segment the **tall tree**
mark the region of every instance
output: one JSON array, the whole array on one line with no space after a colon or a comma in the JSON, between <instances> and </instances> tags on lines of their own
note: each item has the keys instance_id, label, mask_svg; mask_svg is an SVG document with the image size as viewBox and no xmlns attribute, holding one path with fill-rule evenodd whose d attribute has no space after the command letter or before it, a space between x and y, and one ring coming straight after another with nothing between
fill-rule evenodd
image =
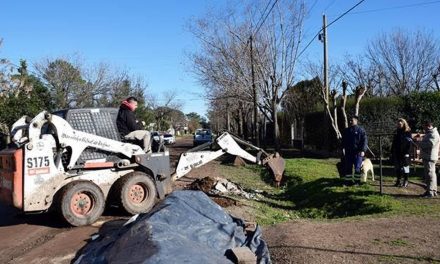
<instances>
[{"instance_id":1,"label":"tall tree","mask_svg":"<svg viewBox=\"0 0 440 264\"><path fill-rule=\"evenodd\" d=\"M75 106L81 98L81 96L84 90L85 81L82 77L80 68L67 60L61 59L57 59L53 61L47 61L46 63L38 64L37 68L46 82L51 92L56 108L59 109L69 108Z\"/></svg>"},{"instance_id":2,"label":"tall tree","mask_svg":"<svg viewBox=\"0 0 440 264\"><path fill-rule=\"evenodd\" d=\"M0 123L2 123L2 132L7 133L12 124L23 115L34 116L38 113L44 110L52 111L52 104L49 91L45 85L36 76L28 74L27 64L25 60L21 60L19 68L12 69L11 74L8 74L8 77L3 79L1 87L3 91L2 95L0 97L0 107L3 111L0 111Z\"/></svg>"},{"instance_id":3,"label":"tall tree","mask_svg":"<svg viewBox=\"0 0 440 264\"><path fill-rule=\"evenodd\" d=\"M294 85L296 65L299 46L302 38L302 31L305 9L304 1L275 2L269 14L267 2L261 1L256 2L252 1L244 10L226 10L227 15L215 16L209 14L208 18L200 19L195 21L191 30L201 43L201 50L190 57L193 63L193 68L201 83L207 87L207 92L210 98L218 103L223 102L228 110L236 106L239 121L247 107L240 107L246 104L252 103L255 97L252 88L254 84L257 90L258 104L261 113L274 123L274 135L277 148L279 144L279 132L277 116L280 104L287 90ZM252 77L252 67L255 73L253 81ZM226 123L230 123L228 115ZM252 53L249 52L252 46ZM253 40L250 44L248 40Z\"/></svg>"},{"instance_id":4,"label":"tall tree","mask_svg":"<svg viewBox=\"0 0 440 264\"><path fill-rule=\"evenodd\" d=\"M438 42L434 39L432 34L422 30L410 31L398 29L390 33L383 33L369 44L367 48L367 57L378 70L378 81L383 82L388 88L387 95L404 95L413 92L427 91L435 89L433 76L438 70L440 58L440 51Z\"/></svg>"}]
</instances>

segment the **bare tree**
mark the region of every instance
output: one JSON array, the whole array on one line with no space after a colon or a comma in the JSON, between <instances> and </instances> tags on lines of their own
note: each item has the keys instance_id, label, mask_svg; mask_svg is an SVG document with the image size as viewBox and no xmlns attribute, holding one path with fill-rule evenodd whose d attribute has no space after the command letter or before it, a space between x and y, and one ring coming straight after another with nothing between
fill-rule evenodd
<instances>
[{"instance_id":1,"label":"bare tree","mask_svg":"<svg viewBox=\"0 0 440 264\"><path fill-rule=\"evenodd\" d=\"M404 95L414 91L418 92L430 90L434 89L434 81L432 77L436 70L440 56L439 50L439 46L433 38L431 34L420 30L412 32L399 29L387 34L383 33L368 45L367 52L367 56L373 66L379 71L378 74L383 75L381 79L389 89L386 94L389 95Z\"/></svg>"},{"instance_id":2,"label":"bare tree","mask_svg":"<svg viewBox=\"0 0 440 264\"><path fill-rule=\"evenodd\" d=\"M221 98L231 98L235 100L221 100L229 104L237 104L239 118L247 108L239 108L244 103L252 103L254 98L252 87L251 69L253 65L255 70L255 84L258 90L258 106L261 111L274 125L274 136L277 147L279 147L279 132L277 116L280 104L287 90L294 85L296 64L299 45L302 38L302 29L305 12L305 6L303 1L277 2L270 14L266 14L262 7L268 4L261 1L250 3L246 9L242 12L236 10L228 13L224 16L200 19L193 23L191 31L201 42L201 51L189 57L193 63L195 73L203 85L208 86L208 96L214 100ZM268 17L264 25L260 19L263 15ZM250 53L250 43L254 47L252 55ZM247 42L250 36L252 36L252 43ZM253 62L250 55L254 58Z\"/></svg>"},{"instance_id":3,"label":"bare tree","mask_svg":"<svg viewBox=\"0 0 440 264\"><path fill-rule=\"evenodd\" d=\"M323 65L309 61L303 66L308 76L316 76L320 81L321 86L319 90L319 96L324 105L324 110L328 115L332 128L335 133L337 139L341 139L342 135L339 128L338 117L338 107L342 111L345 125L348 123L345 108L347 100L347 85L343 81L340 69L338 66L331 64L328 71L329 81L329 85L330 95L328 100L326 94L326 88L323 84ZM342 84L342 90L340 88L340 84ZM340 96L341 90L342 92L342 96ZM339 106L338 104L338 100L340 100Z\"/></svg>"},{"instance_id":4,"label":"bare tree","mask_svg":"<svg viewBox=\"0 0 440 264\"><path fill-rule=\"evenodd\" d=\"M299 50L299 45L303 37L302 32L304 20L306 13L304 1L292 1L288 3L277 3L273 13L269 17L267 24L264 24L259 32L256 36L256 47L258 86L260 94L262 106L269 114L267 117L274 123L274 129L275 145L279 149L279 128L277 114L278 116L279 105L286 94L287 90L295 85L297 58Z\"/></svg>"},{"instance_id":5,"label":"bare tree","mask_svg":"<svg viewBox=\"0 0 440 264\"><path fill-rule=\"evenodd\" d=\"M231 12L228 16L218 16L210 14L193 22L189 29L198 40L199 38L203 51L191 54L189 57L192 62L192 70L203 86L205 86L206 98L211 102L212 110L217 109L223 109L216 115L221 115L223 118L213 118L217 120L224 120L222 129L226 129L230 130L241 135L246 134L247 122L245 118L249 116L250 109L247 107L253 100L250 65L249 48L247 41L250 31L247 23L243 24L236 24L235 13ZM235 127L234 120L238 123Z\"/></svg>"},{"instance_id":6,"label":"bare tree","mask_svg":"<svg viewBox=\"0 0 440 264\"><path fill-rule=\"evenodd\" d=\"M174 122L176 117L178 117L178 113L182 106L179 101L176 100L178 93L174 90L163 91L163 97L164 103L159 105L154 108L154 113L158 130L168 129L170 127L163 127L163 125L172 126Z\"/></svg>"},{"instance_id":7,"label":"bare tree","mask_svg":"<svg viewBox=\"0 0 440 264\"><path fill-rule=\"evenodd\" d=\"M353 87L350 94L354 95L355 102L354 109L354 114L359 115L360 102L367 93L374 83L368 76L361 67L361 64L356 63L352 60L347 60L343 66L330 65L329 70L329 81L330 97L327 101L325 88L322 81L320 81L321 86L320 93L320 97L324 105L324 111L326 111L329 117L332 128L338 140L342 138L338 115L341 113L343 119L342 121L343 129L348 127L348 120L346 112L346 106L349 86ZM323 76L323 70L321 65L314 63L308 62L305 68L309 75L314 76L322 80ZM371 86L363 85L363 81L369 82ZM348 82L343 78L350 78L350 82Z\"/></svg>"},{"instance_id":8,"label":"bare tree","mask_svg":"<svg viewBox=\"0 0 440 264\"><path fill-rule=\"evenodd\" d=\"M352 87L356 87L360 85L366 86L370 96L385 96L388 89L385 87L383 81L381 81L382 76L377 65L371 63L366 57L360 56L352 57L354 56L346 56L345 60L342 64L337 67L338 73L342 79L346 81L348 86ZM352 90L351 93L355 93L355 90Z\"/></svg>"}]
</instances>

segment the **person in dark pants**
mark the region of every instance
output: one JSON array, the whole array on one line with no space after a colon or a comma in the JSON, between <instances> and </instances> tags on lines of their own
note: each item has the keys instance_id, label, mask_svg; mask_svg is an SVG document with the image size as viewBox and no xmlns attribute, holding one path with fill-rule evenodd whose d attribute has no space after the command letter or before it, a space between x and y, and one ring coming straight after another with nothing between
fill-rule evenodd
<instances>
[{"instance_id":1,"label":"person in dark pants","mask_svg":"<svg viewBox=\"0 0 440 264\"><path fill-rule=\"evenodd\" d=\"M355 175L354 183L360 183L360 178L362 161L364 156L367 149L367 136L365 131L362 127L358 125L358 116L353 116L350 120L350 126L343 130L342 137L342 143L344 158L344 170L345 180L349 183L353 183L353 167L354 165Z\"/></svg>"},{"instance_id":2,"label":"person in dark pants","mask_svg":"<svg viewBox=\"0 0 440 264\"><path fill-rule=\"evenodd\" d=\"M411 161L409 156L409 152L411 145L411 129L405 119L399 118L397 121L397 126L396 133L393 138L393 142L391 145L391 155L393 162L396 175L396 182L393 186L400 187L408 187L409 166ZM401 181L403 175L403 183Z\"/></svg>"},{"instance_id":3,"label":"person in dark pants","mask_svg":"<svg viewBox=\"0 0 440 264\"><path fill-rule=\"evenodd\" d=\"M396 176L396 180L395 187L408 187L408 181L410 161L410 148L412 139L411 138L411 130L406 120L402 118L398 118L396 133L393 138L391 150L392 158L394 165ZM403 175L403 184L401 181Z\"/></svg>"},{"instance_id":4,"label":"person in dark pants","mask_svg":"<svg viewBox=\"0 0 440 264\"><path fill-rule=\"evenodd\" d=\"M130 97L123 101L119 109L117 118L116 122L118 130L122 137L127 140L136 140L143 141L144 149L145 152L149 152L151 149L151 136L149 131L144 130L140 122L137 121L134 112L138 105L138 100L134 97Z\"/></svg>"}]
</instances>

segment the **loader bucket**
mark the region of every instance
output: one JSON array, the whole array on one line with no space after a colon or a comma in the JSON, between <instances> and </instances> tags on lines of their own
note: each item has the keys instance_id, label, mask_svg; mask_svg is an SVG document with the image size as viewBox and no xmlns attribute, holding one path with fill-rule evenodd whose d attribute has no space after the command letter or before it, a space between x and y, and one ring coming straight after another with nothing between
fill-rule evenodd
<instances>
[{"instance_id":1,"label":"loader bucket","mask_svg":"<svg viewBox=\"0 0 440 264\"><path fill-rule=\"evenodd\" d=\"M274 178L274 182L276 186L280 186L280 185L283 175L285 168L285 160L281 157L279 153L276 152L275 154L272 154L267 157L263 160L263 165L267 165L270 171L271 171Z\"/></svg>"}]
</instances>

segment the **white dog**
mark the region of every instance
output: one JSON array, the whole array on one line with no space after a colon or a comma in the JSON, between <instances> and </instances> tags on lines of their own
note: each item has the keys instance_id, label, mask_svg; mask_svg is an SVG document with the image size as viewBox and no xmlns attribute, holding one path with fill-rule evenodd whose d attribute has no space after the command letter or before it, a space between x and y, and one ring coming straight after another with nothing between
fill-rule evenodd
<instances>
[{"instance_id":1,"label":"white dog","mask_svg":"<svg viewBox=\"0 0 440 264\"><path fill-rule=\"evenodd\" d=\"M371 171L372 179L372 181L375 181L373 165L370 159L366 158L367 159L364 159L361 166L361 171L362 173L361 178L361 182L366 182L367 180L368 172Z\"/></svg>"}]
</instances>

